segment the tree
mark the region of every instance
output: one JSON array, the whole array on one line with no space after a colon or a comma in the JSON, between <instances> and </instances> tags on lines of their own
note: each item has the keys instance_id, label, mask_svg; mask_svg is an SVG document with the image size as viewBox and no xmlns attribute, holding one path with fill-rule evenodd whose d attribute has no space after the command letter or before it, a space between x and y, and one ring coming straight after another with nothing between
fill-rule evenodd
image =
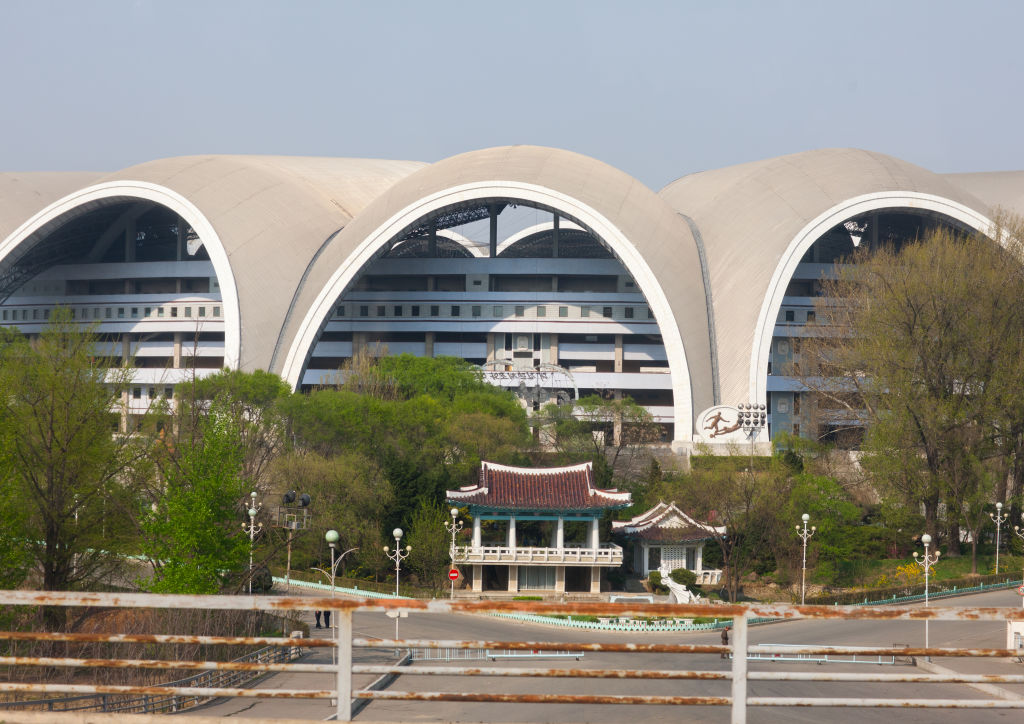
<instances>
[{"instance_id":1,"label":"tree","mask_svg":"<svg viewBox=\"0 0 1024 724\"><path fill-rule=\"evenodd\" d=\"M230 404L218 397L196 421L195 429L183 429L176 443L165 445L160 467L164 487L160 496L142 516L143 548L153 567L153 578L142 583L148 590L160 593L212 594L222 591L228 574L240 571L248 553L249 541L239 526L240 501L246 500L250 486L242 474L244 459L239 421L230 414Z\"/></svg>"},{"instance_id":2,"label":"tree","mask_svg":"<svg viewBox=\"0 0 1024 724\"><path fill-rule=\"evenodd\" d=\"M899 250L886 248L856 255L852 264L837 265L834 279L823 282L824 294L817 307L817 333L803 343L801 378L815 394L820 415L833 414L866 427L863 462L882 492L924 509L927 531L943 535L950 554L959 554L960 526L977 518L978 497L987 470L1020 471L1024 421L1024 368L1018 363L1024 353L1024 308L1018 303L1024 292L1022 225L1014 221L992 232L1002 245L983 235L960 235L941 229ZM940 531L940 509L949 511Z\"/></svg>"},{"instance_id":3,"label":"tree","mask_svg":"<svg viewBox=\"0 0 1024 724\"><path fill-rule=\"evenodd\" d=\"M412 517L405 543L411 546L408 564L410 569L416 573L422 586L437 590L443 587L447 579L446 573L449 568L450 556L450 536L444 524L449 518L447 511L437 502L422 501Z\"/></svg>"},{"instance_id":4,"label":"tree","mask_svg":"<svg viewBox=\"0 0 1024 724\"><path fill-rule=\"evenodd\" d=\"M779 512L787 497L779 487L786 479L773 471L759 472L738 469L740 464L746 464L746 458L712 458L706 461L695 457L692 472L668 478L652 485L648 493L651 499L684 501L689 513L696 519L709 522L708 535L716 544L722 561L724 585L732 601L737 600L742 577L770 560L769 571L775 567L769 546L773 529L781 519Z\"/></svg>"},{"instance_id":5,"label":"tree","mask_svg":"<svg viewBox=\"0 0 1024 724\"><path fill-rule=\"evenodd\" d=\"M199 402L202 408L217 398L226 406L226 412L236 421L243 458L243 476L259 488L265 472L272 460L283 452L286 439L285 422L279 404L291 394L291 388L277 375L259 370L248 372L225 369L214 375L195 380L188 404Z\"/></svg>"},{"instance_id":6,"label":"tree","mask_svg":"<svg viewBox=\"0 0 1024 724\"><path fill-rule=\"evenodd\" d=\"M119 433L120 406L133 371L96 354L102 343L93 331L76 325L66 309L57 309L38 337L30 339L11 329L4 329L0 337L0 497L19 508L18 515L4 516L5 534L17 540L42 576L42 587L47 590L86 588L104 579L120 564L114 554L124 541L127 527L116 524L122 513L133 508L136 483L145 472L145 438ZM26 562L23 556L14 556L12 573Z\"/></svg>"},{"instance_id":7,"label":"tree","mask_svg":"<svg viewBox=\"0 0 1024 724\"><path fill-rule=\"evenodd\" d=\"M649 466L650 454L647 446L660 439L660 429L646 409L628 397L616 399L606 399L596 394L579 399L574 405L547 404L534 419L535 423L548 428L551 442L565 462L576 463L588 460L593 461L597 483L604 487L610 487L614 480L629 480L642 477Z\"/></svg>"}]
</instances>

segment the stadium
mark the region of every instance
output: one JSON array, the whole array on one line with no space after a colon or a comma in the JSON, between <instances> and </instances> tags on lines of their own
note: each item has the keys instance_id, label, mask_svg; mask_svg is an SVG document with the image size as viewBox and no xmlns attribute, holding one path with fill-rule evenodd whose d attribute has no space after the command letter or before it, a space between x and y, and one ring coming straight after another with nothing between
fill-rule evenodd
<instances>
[{"instance_id":1,"label":"stadium","mask_svg":"<svg viewBox=\"0 0 1024 724\"><path fill-rule=\"evenodd\" d=\"M1024 214L1024 171L941 175L890 156L856 149L817 150L683 176L658 192L601 161L560 149L516 146L473 151L434 163L360 159L257 156L191 156L152 161L113 173L0 173L0 323L37 334L58 305L70 309L76 322L95 324L113 360L130 361L136 371L127 408L138 415L188 377L226 367L279 373L295 390L335 383L345 362L360 354L451 355L479 365L487 381L514 390L528 408L597 394L610 399L628 396L646 408L676 452L745 444L764 446L781 433L825 437L831 432L813 423L799 380L788 374L824 276L856 247L904 243L938 227L987 233L997 208ZM743 428L739 406L763 405L765 425Z\"/></svg>"}]
</instances>

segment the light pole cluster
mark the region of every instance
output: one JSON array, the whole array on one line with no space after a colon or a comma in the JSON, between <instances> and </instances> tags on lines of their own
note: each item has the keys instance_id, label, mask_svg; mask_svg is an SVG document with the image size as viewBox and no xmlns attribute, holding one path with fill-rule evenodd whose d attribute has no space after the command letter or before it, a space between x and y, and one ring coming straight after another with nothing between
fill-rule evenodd
<instances>
[{"instance_id":1,"label":"light pole cluster","mask_svg":"<svg viewBox=\"0 0 1024 724\"><path fill-rule=\"evenodd\" d=\"M917 550L913 552L914 561L923 567L925 578L925 587L924 591L925 599L925 606L928 607L929 583L929 577L930 569L938 560L940 556L940 552L937 548L933 554L929 554L929 547L932 541L932 537L926 533L920 537L925 550L923 557L919 557ZM929 648L929 620L925 618L925 648Z\"/></svg>"},{"instance_id":2,"label":"light pole cluster","mask_svg":"<svg viewBox=\"0 0 1024 724\"><path fill-rule=\"evenodd\" d=\"M451 522L445 521L445 528L450 532L451 536L450 552L452 569L455 569L456 549L456 534L461 531L464 525L463 521L457 519L458 513L458 508L451 508L450 513L452 520ZM454 600L454 590L455 580L451 577L451 593L450 598Z\"/></svg>"},{"instance_id":3,"label":"light pole cluster","mask_svg":"<svg viewBox=\"0 0 1024 724\"><path fill-rule=\"evenodd\" d=\"M750 474L753 475L753 461L755 441L761 429L767 425L767 409L764 403L741 403L737 405L738 415L738 423L750 441Z\"/></svg>"},{"instance_id":4,"label":"light pole cluster","mask_svg":"<svg viewBox=\"0 0 1024 724\"><path fill-rule=\"evenodd\" d=\"M989 517L996 523L997 529L996 551L995 566L995 573L999 574L999 564L1000 540L1001 524L1006 521L1010 513L1002 514L1003 502L997 502L996 505L997 512L995 514L989 513Z\"/></svg>"},{"instance_id":5,"label":"light pole cluster","mask_svg":"<svg viewBox=\"0 0 1024 724\"><path fill-rule=\"evenodd\" d=\"M799 524L795 528L798 535L802 540L802 546L803 550L802 561L801 598L801 605L805 604L806 576L807 544L809 539L813 536L816 531L816 526L812 526L808 531L809 514L805 513L801 516L803 525L802 532Z\"/></svg>"},{"instance_id":6,"label":"light pole cluster","mask_svg":"<svg viewBox=\"0 0 1024 724\"><path fill-rule=\"evenodd\" d=\"M262 523L257 524L255 521L256 516L262 507L262 503L257 504L257 492L253 491L250 493L251 502L247 512L250 520L249 524L242 522L242 528L249 536L250 541L249 554L249 568L248 593L252 596L253 582L253 552L255 536L264 528Z\"/></svg>"}]
</instances>

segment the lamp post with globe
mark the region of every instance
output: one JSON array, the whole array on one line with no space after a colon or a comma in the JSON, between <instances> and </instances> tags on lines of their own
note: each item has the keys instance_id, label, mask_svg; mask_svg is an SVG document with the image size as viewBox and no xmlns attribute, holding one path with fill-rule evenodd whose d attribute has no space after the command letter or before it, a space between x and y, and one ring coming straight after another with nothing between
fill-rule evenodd
<instances>
[{"instance_id":1,"label":"lamp post with globe","mask_svg":"<svg viewBox=\"0 0 1024 724\"><path fill-rule=\"evenodd\" d=\"M451 564L453 569L455 568L456 550L456 534L461 531L464 525L463 521L457 519L458 513L458 508L451 508L450 513L452 520L451 522L445 521L445 527L451 534L450 554L451 558ZM454 599L454 591L455 579L451 578L451 593L450 598Z\"/></svg>"},{"instance_id":2,"label":"lamp post with globe","mask_svg":"<svg viewBox=\"0 0 1024 724\"><path fill-rule=\"evenodd\" d=\"M254 541L256 534L262 530L263 524L254 522L256 517L262 507L262 504L256 504L257 492L252 491L250 495L251 503L247 511L250 521L248 525L243 522L242 527L243 531L249 535L250 542L249 551L249 568L248 593L252 596L253 586L253 555Z\"/></svg>"},{"instance_id":3,"label":"lamp post with globe","mask_svg":"<svg viewBox=\"0 0 1024 724\"><path fill-rule=\"evenodd\" d=\"M803 527L802 532L799 525L796 526L797 535L802 538L802 546L803 550L802 563L801 600L801 605L804 605L805 601L806 575L806 557L808 540L813 536L816 531L816 526L812 526L808 531L809 514L805 513L801 516Z\"/></svg>"},{"instance_id":4,"label":"lamp post with globe","mask_svg":"<svg viewBox=\"0 0 1024 724\"><path fill-rule=\"evenodd\" d=\"M924 590L925 602L925 608L929 605L928 599L929 593L929 579L930 569L938 560L940 556L940 552L937 548L934 554L929 555L929 547L932 541L932 537L926 533L920 538L925 550L923 557L919 557L918 551L914 551L913 556L916 562L923 567L925 578L925 586ZM925 622L925 648L929 648L929 621L926 617Z\"/></svg>"},{"instance_id":5,"label":"lamp post with globe","mask_svg":"<svg viewBox=\"0 0 1024 724\"><path fill-rule=\"evenodd\" d=\"M405 532L400 528L395 528L392 533L395 540L395 548L393 552L387 545L382 548L388 558L395 562L396 578L395 596L399 597L399 579L401 562L407 558L411 551L411 546L406 545L404 549L400 547L400 541ZM395 639L398 640L399 611L388 612L388 615L394 614L395 620Z\"/></svg>"},{"instance_id":6,"label":"lamp post with globe","mask_svg":"<svg viewBox=\"0 0 1024 724\"><path fill-rule=\"evenodd\" d=\"M995 562L995 573L999 574L999 561L1001 524L1009 517L1009 513L1002 514L1003 502L997 502L996 505L997 512L995 514L989 513L990 517L997 526L996 553Z\"/></svg>"}]
</instances>

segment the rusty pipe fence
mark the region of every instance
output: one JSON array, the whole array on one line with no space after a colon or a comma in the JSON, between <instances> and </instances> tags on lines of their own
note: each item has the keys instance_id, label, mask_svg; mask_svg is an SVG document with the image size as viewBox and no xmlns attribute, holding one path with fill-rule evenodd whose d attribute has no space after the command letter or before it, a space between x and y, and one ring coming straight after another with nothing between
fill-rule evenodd
<instances>
[{"instance_id":1,"label":"rusty pipe fence","mask_svg":"<svg viewBox=\"0 0 1024 724\"><path fill-rule=\"evenodd\" d=\"M91 659L0 656L0 666L19 667L125 668L329 674L334 685L325 688L297 689L178 685L142 686L0 682L0 692L171 696L281 698L337 701L336 720L350 721L355 700L404 700L450 702L488 702L637 705L729 706L733 723L744 724L748 707L835 707L1024 708L1024 699L979 699L752 696L747 692L750 681L1024 684L1024 675L802 671L748 671L748 656L773 653L831 655L1011 657L1020 654L1017 650L941 648L748 645L748 621L757 618L791 619L928 620L1004 621L1022 618L1020 608L942 608L803 606L780 604L737 605L616 603L556 603L515 601L383 600L296 597L255 597L56 592L0 591L0 605L270 611L334 609L338 626L337 640L282 637L241 637L0 631L0 641L177 643L337 648L337 664L274 662ZM732 617L731 646L645 642L599 643L520 641L403 640L372 640L353 636L353 613L361 612L460 613L529 612L538 614ZM729 655L725 670L571 668L363 665L353 663L353 648L487 649L491 650ZM697 696L425 691L353 690L353 673L408 677L412 680L454 676L646 680L726 681L722 694Z\"/></svg>"}]
</instances>

